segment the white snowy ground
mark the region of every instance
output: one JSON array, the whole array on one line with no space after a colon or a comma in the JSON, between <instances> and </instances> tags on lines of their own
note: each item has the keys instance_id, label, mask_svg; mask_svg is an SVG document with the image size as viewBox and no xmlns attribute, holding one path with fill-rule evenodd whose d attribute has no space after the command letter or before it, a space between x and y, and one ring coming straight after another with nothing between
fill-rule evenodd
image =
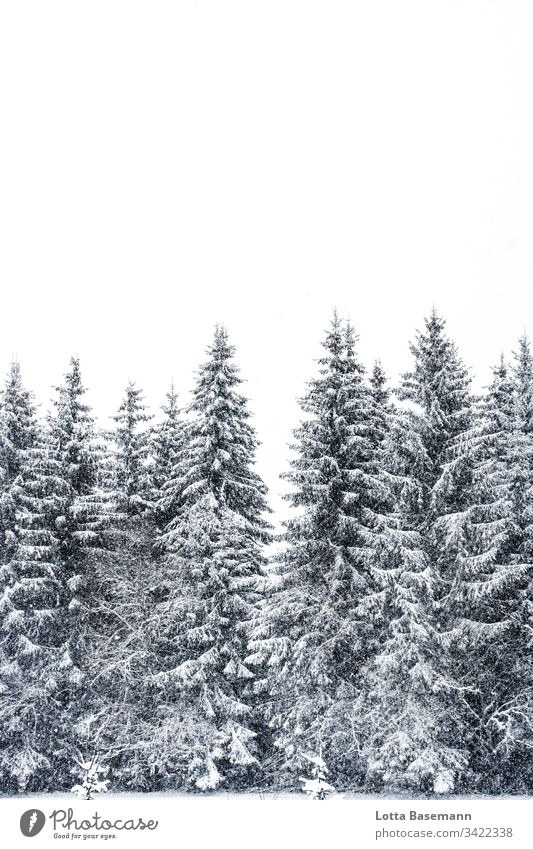
<instances>
[{"instance_id":1,"label":"white snowy ground","mask_svg":"<svg viewBox=\"0 0 533 849\"><path fill-rule=\"evenodd\" d=\"M123 800L129 803L137 798L145 802L151 800L166 800L179 799L205 802L210 799L223 800L230 802L261 801L310 801L303 792L231 792L187 793L175 791L163 791L150 793L128 792L116 793L110 792L99 795L92 800L99 802L109 800L116 802ZM509 801L526 800L533 804L533 796L505 795L500 796L476 794L462 796L458 795L418 796L404 792L381 794L372 794L354 791L346 792L335 792L327 801L378 801L382 803L388 800L407 802L425 802L454 801L505 800ZM66 793L52 794L29 794L12 797L0 796L0 801L9 798L20 800L37 798L44 799L50 804L59 803L64 807L65 802L86 804L73 794Z\"/></svg>"}]
</instances>

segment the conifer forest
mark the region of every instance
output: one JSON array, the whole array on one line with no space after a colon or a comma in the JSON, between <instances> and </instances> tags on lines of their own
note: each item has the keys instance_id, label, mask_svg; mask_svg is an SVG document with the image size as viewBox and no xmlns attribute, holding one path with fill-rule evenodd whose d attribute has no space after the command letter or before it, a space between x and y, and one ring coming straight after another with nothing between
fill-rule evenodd
<instances>
[{"instance_id":1,"label":"conifer forest","mask_svg":"<svg viewBox=\"0 0 533 849\"><path fill-rule=\"evenodd\" d=\"M332 786L372 794L532 794L533 786L533 351L526 335L493 365L491 383L478 395L443 318L434 310L411 340L411 368L393 387L380 363L362 364L356 330L335 312L323 337L321 360L309 363L309 379L294 430L290 464L284 473L290 517L276 534L267 489L255 468L256 448L269 434L256 434L241 378L247 372L224 328L219 325L195 376L182 375L158 411L148 411L141 388L132 381L117 400L112 429L100 428L86 401L82 362L73 357L53 398L36 399L25 382L22 362L9 365L0 400L0 790L3 795L68 791L78 776L76 765L97 756L105 766L113 792L299 791L306 760L326 764Z\"/></svg>"}]
</instances>

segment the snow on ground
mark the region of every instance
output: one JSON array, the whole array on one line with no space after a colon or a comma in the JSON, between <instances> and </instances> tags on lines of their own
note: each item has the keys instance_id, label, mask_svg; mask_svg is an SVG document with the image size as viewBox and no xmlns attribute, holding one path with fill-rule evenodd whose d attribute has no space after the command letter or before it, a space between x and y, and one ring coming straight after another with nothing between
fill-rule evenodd
<instances>
[{"instance_id":1,"label":"snow on ground","mask_svg":"<svg viewBox=\"0 0 533 849\"><path fill-rule=\"evenodd\" d=\"M187 793L176 791L164 791L151 793L127 792L115 793L109 792L96 797L90 801L101 803L107 801L118 802L122 800L130 802L137 798L143 801L176 798L205 802L211 799L230 802L271 801L310 801L304 792L233 792ZM517 795L503 795L497 796L480 794L427 796L420 794L415 795L404 792L380 794L371 794L354 791L336 793L326 801L367 801L374 800L382 802L387 800L436 802L445 801L464 801L493 800L497 801L532 800L533 796ZM12 797L0 796L0 801L7 798L22 799L40 798L52 802L60 803L64 806L66 802L86 804L71 793L45 794L41 793L16 796Z\"/></svg>"}]
</instances>

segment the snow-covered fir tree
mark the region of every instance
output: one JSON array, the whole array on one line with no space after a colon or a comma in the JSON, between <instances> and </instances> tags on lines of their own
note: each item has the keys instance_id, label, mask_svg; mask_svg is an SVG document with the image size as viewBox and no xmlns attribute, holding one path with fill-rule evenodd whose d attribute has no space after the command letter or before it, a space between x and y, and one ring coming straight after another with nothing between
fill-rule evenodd
<instances>
[{"instance_id":1,"label":"snow-covered fir tree","mask_svg":"<svg viewBox=\"0 0 533 849\"><path fill-rule=\"evenodd\" d=\"M472 442L473 474L471 483L469 521L465 528L468 556L464 559L450 607L458 616L455 638L450 646L454 655L458 680L464 687L465 699L469 707L465 737L469 742L473 781L482 782L486 790L495 779L490 762L502 758L502 752L496 754L499 740L494 716L506 699L510 681L515 675L514 652L509 653L509 637L513 642L517 635L509 617L513 617L523 571L510 563L514 525L510 468L515 420L513 390L503 358L494 372L493 382L481 404Z\"/></svg>"},{"instance_id":2,"label":"snow-covered fir tree","mask_svg":"<svg viewBox=\"0 0 533 849\"><path fill-rule=\"evenodd\" d=\"M158 712L161 745L165 748L159 768L188 786L208 791L220 785L243 787L257 769L260 747L256 739L257 722L253 714L254 698L249 684L254 674L245 662L249 625L254 615L265 578L263 546L271 540L267 519L266 488L253 468L258 443L244 396L239 391L241 380L225 328L218 326L206 361L199 371L189 412L193 415L185 444L174 467L172 478L163 488L163 496L175 511L161 537L164 559L163 599L156 607L152 627L159 652L160 668L153 678L160 691Z\"/></svg>"},{"instance_id":3,"label":"snow-covered fir tree","mask_svg":"<svg viewBox=\"0 0 533 849\"><path fill-rule=\"evenodd\" d=\"M521 697L528 688L520 662L528 655L523 594L530 571L527 548L519 524L524 502L524 468L531 467L531 445L520 418L518 396L510 382L505 364L501 363L494 373L494 380L480 410L472 413L470 430L450 442L444 457L441 476L433 490L437 495L446 494L445 508L435 521L437 545L448 550L450 568L440 573L444 590L437 603L436 618L450 658L457 693L462 693L463 723L457 735L463 741L469 757L468 782L482 791L496 792L507 767L507 780L513 773L520 787L520 779L515 770L512 726L523 726L517 738L523 738L526 717L532 712Z\"/></svg>"},{"instance_id":4,"label":"snow-covered fir tree","mask_svg":"<svg viewBox=\"0 0 533 849\"><path fill-rule=\"evenodd\" d=\"M409 538L396 553L382 560L382 569L375 572L376 581L381 590L380 602L382 633L380 646L362 670L359 698L355 703L352 718L360 743L360 755L365 767L364 781L369 790L404 790L448 792L465 769L466 757L461 745L459 712L455 703L455 685L445 648L440 642L434 619L431 574L422 538L416 527L420 489L410 477L424 462L424 446L404 422L396 422L390 438L393 448L386 476L396 484L398 493L398 525Z\"/></svg>"},{"instance_id":5,"label":"snow-covered fir tree","mask_svg":"<svg viewBox=\"0 0 533 849\"><path fill-rule=\"evenodd\" d=\"M462 619L457 653L470 712L470 747L475 786L486 792L500 792L504 786L524 790L531 779L531 757L527 758L524 743L533 722L532 683L530 668L529 603L533 554L530 543L531 509L533 502L533 443L528 422L533 386L533 369L527 340L522 337L514 375L510 373L503 359L493 371L493 380L482 404L471 497L469 537L470 556L466 561L461 594L454 604L461 607ZM470 661L475 651L476 663Z\"/></svg>"},{"instance_id":6,"label":"snow-covered fir tree","mask_svg":"<svg viewBox=\"0 0 533 849\"><path fill-rule=\"evenodd\" d=\"M377 454L386 413L378 408L356 355L354 331L335 315L325 339L318 377L311 381L301 405L307 417L296 431L296 456L286 477L294 488L289 498L297 513L286 525L285 548L278 558L274 576L274 591L265 603L254 634L250 662L258 662L268 669L268 676L255 684L265 695L268 716L279 755L272 758L272 770L290 787L296 783L305 750L321 751L343 783L358 781L362 767L359 753L360 743L350 718L359 695L359 673L367 657L375 650L380 628L379 613L381 606L375 571L384 554L401 544L391 512L391 492L378 473Z\"/></svg>"},{"instance_id":7,"label":"snow-covered fir tree","mask_svg":"<svg viewBox=\"0 0 533 849\"><path fill-rule=\"evenodd\" d=\"M90 408L83 400L86 389L82 384L79 360L73 357L64 384L57 387L57 396L54 400L54 412L49 416L47 437L50 459L54 466L58 489L56 508L55 526L60 546L61 561L66 574L70 597L69 640L62 663L72 682L82 682L81 662L84 651L84 615L91 603L93 573L90 554L105 547L103 538L110 519L106 496L99 488L99 464L101 450L97 440Z\"/></svg>"},{"instance_id":8,"label":"snow-covered fir tree","mask_svg":"<svg viewBox=\"0 0 533 849\"><path fill-rule=\"evenodd\" d=\"M335 788L328 782L329 770L327 766L320 755L303 754L303 758L308 762L308 769L310 773L310 778L304 777L299 777L302 784L302 789L312 800L326 800L331 794L335 792Z\"/></svg>"},{"instance_id":9,"label":"snow-covered fir tree","mask_svg":"<svg viewBox=\"0 0 533 849\"><path fill-rule=\"evenodd\" d=\"M81 782L73 786L71 790L78 798L88 801L93 800L95 796L101 793L107 792L110 779L103 778L107 773L107 768L101 765L101 760L100 755L97 751L90 759L76 759L76 763L81 773Z\"/></svg>"},{"instance_id":10,"label":"snow-covered fir tree","mask_svg":"<svg viewBox=\"0 0 533 849\"><path fill-rule=\"evenodd\" d=\"M533 562L533 357L528 337L524 334L519 340L519 349L514 355L514 366L511 374L514 402L514 427L512 451L509 460L513 482L513 511L516 525L513 543L516 559L527 562Z\"/></svg>"},{"instance_id":11,"label":"snow-covered fir tree","mask_svg":"<svg viewBox=\"0 0 533 849\"><path fill-rule=\"evenodd\" d=\"M116 487L115 498L117 509L129 516L137 515L153 508L154 489L150 466L150 432L146 425L152 418L151 414L147 413L142 391L134 382L130 381L127 386L125 396L114 419L116 423L114 438L116 446L115 467Z\"/></svg>"},{"instance_id":12,"label":"snow-covered fir tree","mask_svg":"<svg viewBox=\"0 0 533 849\"><path fill-rule=\"evenodd\" d=\"M107 437L110 448L107 464L112 501L112 542L105 558L100 557L98 594L94 599L93 616L97 617L99 625L88 660L88 670L97 686L93 688L89 710L85 711L78 723L81 749L104 751L116 784L130 790L157 789L157 759L160 754L154 744L154 695L147 683L155 662L149 624L154 606L159 600L160 575L154 549L157 528L154 510L158 487L166 476L174 447L172 443L173 424L177 422L176 393L170 392L166 420L153 434L148 425L152 417L147 411L142 392L133 382L129 382L124 399L115 417L116 427ZM151 449L156 459L152 463Z\"/></svg>"},{"instance_id":13,"label":"snow-covered fir tree","mask_svg":"<svg viewBox=\"0 0 533 849\"><path fill-rule=\"evenodd\" d=\"M185 423L180 416L180 409L178 405L178 397L173 382L167 395L167 403L162 407L163 419L152 428L151 450L153 457L152 477L156 507L157 521L161 528L165 527L172 516L172 512L175 502L173 498L163 501L164 495L164 486L172 479L174 467L178 461L185 437Z\"/></svg>"},{"instance_id":14,"label":"snow-covered fir tree","mask_svg":"<svg viewBox=\"0 0 533 849\"><path fill-rule=\"evenodd\" d=\"M452 791L464 779L469 758L465 739L465 701L454 674L454 667L448 644L448 634L454 623L454 612L450 608L450 599L456 588L469 553L466 537L471 479L471 462L463 441L473 424L468 375L452 342L447 337L443 320L433 311L411 348L415 368L403 378L400 397L409 403L395 418L385 449L384 471L396 492L399 526L411 535L412 549L406 547L392 568L383 572L383 588L388 597L384 640L378 653L365 670L361 711L369 730L362 747L367 766L367 778L373 785L427 790L439 793Z\"/></svg>"},{"instance_id":15,"label":"snow-covered fir tree","mask_svg":"<svg viewBox=\"0 0 533 849\"><path fill-rule=\"evenodd\" d=\"M110 763L115 783L129 790L146 790L153 766L153 705L145 682L153 661L148 624L156 596L154 592L158 577L153 549L156 531L153 510L153 484L150 451L150 431L148 425L152 417L148 412L140 389L131 381L114 420L116 424L114 431L106 434L108 450L103 459L108 488L109 525L105 535L106 551L101 553L93 571L98 584L93 594L91 616L98 625L93 631L90 648L86 658L86 673L93 682L85 710L80 713L76 728L79 750L105 752L106 762Z\"/></svg>"},{"instance_id":16,"label":"snow-covered fir tree","mask_svg":"<svg viewBox=\"0 0 533 849\"><path fill-rule=\"evenodd\" d=\"M446 628L449 609L446 601L456 581L466 554L465 523L469 519L468 513L472 463L467 440L474 422L473 399L470 392L470 377L458 354L456 347L445 332L445 322L434 310L426 322L425 332L417 334L416 342L410 345L414 360L414 370L404 375L400 391L400 398L414 404L417 411L408 419L419 436L424 449L424 464L418 463L421 502L417 525L424 538L424 544L431 572L432 589L438 607L441 626Z\"/></svg>"},{"instance_id":17,"label":"snow-covered fir tree","mask_svg":"<svg viewBox=\"0 0 533 849\"><path fill-rule=\"evenodd\" d=\"M1 541L0 584L0 787L5 792L49 789L54 783L54 752L59 743L61 704L57 697L59 655L64 638L65 596L63 577L58 561L58 542L51 523L56 492L31 395L23 386L18 363L13 363L2 395L0 413L0 466L2 474L0 502Z\"/></svg>"},{"instance_id":18,"label":"snow-covered fir tree","mask_svg":"<svg viewBox=\"0 0 533 849\"><path fill-rule=\"evenodd\" d=\"M71 767L71 748L76 741L78 723L90 709L92 698L87 672L91 655L94 634L99 626L94 611L100 590L100 568L107 551L112 511L109 494L103 490L99 467L102 456L102 447L96 433L90 408L83 399L86 390L82 383L79 360L72 357L64 383L56 388L57 394L46 432L47 460L51 464L55 486L53 529L58 539L59 551L58 555L68 592L68 607L65 619L66 637L60 662L63 684L60 696L63 701L63 744L57 759L58 784L68 781L67 772Z\"/></svg>"}]
</instances>

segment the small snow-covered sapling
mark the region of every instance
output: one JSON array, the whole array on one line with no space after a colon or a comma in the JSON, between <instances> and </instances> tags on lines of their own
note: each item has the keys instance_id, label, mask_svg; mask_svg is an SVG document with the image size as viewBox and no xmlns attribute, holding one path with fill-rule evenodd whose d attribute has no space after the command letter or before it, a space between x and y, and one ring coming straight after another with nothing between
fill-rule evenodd
<instances>
[{"instance_id":1,"label":"small snow-covered sapling","mask_svg":"<svg viewBox=\"0 0 533 849\"><path fill-rule=\"evenodd\" d=\"M327 782L327 777L329 770L321 756L306 754L302 755L310 764L311 778L299 777L302 784L302 790L312 799L322 800L326 799L335 792L335 788Z\"/></svg>"},{"instance_id":2,"label":"small snow-covered sapling","mask_svg":"<svg viewBox=\"0 0 533 849\"><path fill-rule=\"evenodd\" d=\"M83 773L83 777L81 783L74 786L70 791L77 795L79 799L89 800L93 799L96 794L107 792L108 788L109 779L102 779L107 772L107 768L100 765L100 756L98 752L93 755L91 760L75 760Z\"/></svg>"}]
</instances>

